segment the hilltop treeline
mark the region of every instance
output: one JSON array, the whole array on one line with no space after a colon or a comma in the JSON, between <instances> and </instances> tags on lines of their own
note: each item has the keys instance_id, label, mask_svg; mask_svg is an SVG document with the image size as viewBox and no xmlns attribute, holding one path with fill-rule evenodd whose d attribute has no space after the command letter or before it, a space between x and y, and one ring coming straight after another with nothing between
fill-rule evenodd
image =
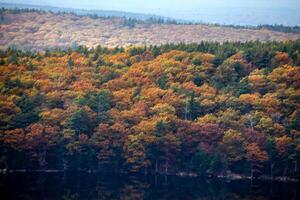
<instances>
[{"instance_id":1,"label":"hilltop treeline","mask_svg":"<svg viewBox=\"0 0 300 200\"><path fill-rule=\"evenodd\" d=\"M274 176L299 176L300 146L300 51L300 41L286 42L213 43L187 44L107 49L100 46L91 50L81 46L64 51L60 50L32 53L13 49L1 50L0 55L0 134L1 168L16 169L45 169L88 170L171 173L180 171L197 173L201 175L224 173L230 171L257 176L263 174Z\"/></svg>"},{"instance_id":2,"label":"hilltop treeline","mask_svg":"<svg viewBox=\"0 0 300 200\"><path fill-rule=\"evenodd\" d=\"M119 19L119 18L123 20L124 26L127 26L131 28L138 24L193 24L191 23L181 23L174 19L169 18L165 17L139 14L113 11L109 14L110 11L91 11L85 10L67 9L51 7L47 8L50 10L39 9L35 8L10 8L10 9L1 7L0 10L0 23L5 23L6 21L4 15L7 14L14 14L31 13L35 13L44 14L48 13L60 15L72 14L81 17L89 17L92 19Z\"/></svg>"},{"instance_id":3,"label":"hilltop treeline","mask_svg":"<svg viewBox=\"0 0 300 200\"><path fill-rule=\"evenodd\" d=\"M244 29L259 30L263 29L280 32L287 33L291 33L300 34L300 26L285 26L281 24L276 24L272 25L264 24L256 26L236 25L229 25L209 23L199 22L201 23L195 22L190 22L186 20L178 20L170 18L158 16L144 15L139 16L139 14L129 13L124 12L122 17L121 11L118 15L120 16L112 16L116 14L112 12L111 16L105 12L101 14L101 10L97 15L97 11L93 11L81 10L76 11L76 9L66 10L64 11L54 7L48 7L49 10L38 9L34 8L0 8L0 23L5 22L4 13L17 14L35 12L44 14L48 12L54 14L62 15L67 14L73 14L79 16L87 16L93 19L107 19L122 18L124 26L131 28L135 27L138 24L170 24L193 25L205 25L223 27L228 27L238 29ZM130 15L137 15L135 17ZM52 12L51 8L54 10Z\"/></svg>"},{"instance_id":4,"label":"hilltop treeline","mask_svg":"<svg viewBox=\"0 0 300 200\"><path fill-rule=\"evenodd\" d=\"M213 24L209 24L207 25L216 26L225 27L229 27L237 29L245 29L260 30L264 29L274 31L288 33L294 33L299 34L300 32L300 26L286 26L278 24L271 25L267 24L264 24L256 26L252 26L238 25L227 25Z\"/></svg>"}]
</instances>

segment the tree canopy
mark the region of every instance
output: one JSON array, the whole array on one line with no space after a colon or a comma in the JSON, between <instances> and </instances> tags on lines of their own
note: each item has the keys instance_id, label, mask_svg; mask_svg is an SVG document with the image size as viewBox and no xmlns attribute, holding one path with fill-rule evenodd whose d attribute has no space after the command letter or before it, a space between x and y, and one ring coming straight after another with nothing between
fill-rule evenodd
<instances>
[{"instance_id":1,"label":"tree canopy","mask_svg":"<svg viewBox=\"0 0 300 200\"><path fill-rule=\"evenodd\" d=\"M257 175L261 173L275 175L299 176L300 146L300 66L300 41L266 42L229 43L171 44L159 46L120 48L111 49L102 47L89 49L78 45L75 49L40 52L24 52L14 49L0 50L0 65L0 149L2 157L0 163L12 169L23 167L28 168L93 169L110 171L154 172L169 173L181 171L196 172L200 174L221 173L230 170L240 173Z\"/></svg>"}]
</instances>

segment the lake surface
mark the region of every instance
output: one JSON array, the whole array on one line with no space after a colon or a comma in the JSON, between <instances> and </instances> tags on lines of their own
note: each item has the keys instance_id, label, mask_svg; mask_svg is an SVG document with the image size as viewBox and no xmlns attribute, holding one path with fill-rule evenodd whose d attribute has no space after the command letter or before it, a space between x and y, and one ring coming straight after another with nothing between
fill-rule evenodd
<instances>
[{"instance_id":1,"label":"lake surface","mask_svg":"<svg viewBox=\"0 0 300 200\"><path fill-rule=\"evenodd\" d=\"M169 176L123 176L96 174L78 173L70 173L66 174L62 173L19 173L15 174L0 174L0 199L6 200L15 199L62 199L66 200L89 199L98 199L102 200L111 199L127 199L125 200L146 199L152 200L159 199L166 199L175 200L184 199L191 200L195 199L200 200L222 200L226 199L237 200L245 199L258 200L294 200L299 199L300 188L298 184L269 182L259 182L241 181L235 181L227 182L223 180L217 180L194 178L185 178Z\"/></svg>"},{"instance_id":2,"label":"lake surface","mask_svg":"<svg viewBox=\"0 0 300 200\"><path fill-rule=\"evenodd\" d=\"M229 25L250 25L254 26L264 24L282 24L288 26L300 26L300 8L283 8L271 9L256 7L249 7L251 8L243 7L226 8L220 7L214 8L195 8L191 10L187 11L175 11L177 12L170 11L164 15L169 17L178 16L177 18L198 22L213 23Z\"/></svg>"}]
</instances>

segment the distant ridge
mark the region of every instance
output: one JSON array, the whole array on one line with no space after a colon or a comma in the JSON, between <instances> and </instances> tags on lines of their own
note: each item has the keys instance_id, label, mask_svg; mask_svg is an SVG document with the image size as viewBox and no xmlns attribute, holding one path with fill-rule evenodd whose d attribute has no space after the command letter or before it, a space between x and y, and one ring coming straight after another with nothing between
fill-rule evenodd
<instances>
[{"instance_id":1,"label":"distant ridge","mask_svg":"<svg viewBox=\"0 0 300 200\"><path fill-rule=\"evenodd\" d=\"M175 20L179 22L188 22L184 20L171 18L158 15L150 14L137 13L121 11L111 10L93 10L83 9L71 8L59 7L49 6L39 5L23 4L5 3L1 3L0 1L0 7L8 9L13 9L17 8L22 9L35 9L43 11L50 11L56 13L63 12L70 13L74 13L78 15L96 15L99 17L123 17L135 19L144 21L152 18L157 19L161 19L166 21L169 20Z\"/></svg>"},{"instance_id":2,"label":"distant ridge","mask_svg":"<svg viewBox=\"0 0 300 200\"><path fill-rule=\"evenodd\" d=\"M25 50L40 50L58 48L66 49L74 44L86 46L90 48L99 45L107 47L138 45L153 45L187 43L199 43L204 41L215 42L240 41L238 42L257 41L277 41L296 40L300 38L300 27L295 27L273 26L268 27L264 26L258 27L228 26L220 25L182 22L167 20L163 20L160 18L152 18L156 15L141 15L144 16L149 16L149 18L133 18L123 13L118 16L113 17L105 11L106 15L104 13L92 14L98 11L89 11L81 10L81 13L75 12L76 9L64 9L48 7L48 9L38 9L41 7L26 7L24 8L16 7L0 9L0 49L5 49L11 47L16 47Z\"/></svg>"},{"instance_id":3,"label":"distant ridge","mask_svg":"<svg viewBox=\"0 0 300 200\"><path fill-rule=\"evenodd\" d=\"M74 8L60 7L41 5L26 4L8 3L0 3L0 8L11 9L32 9L46 12L61 13L73 13L81 16L88 15L94 17L115 17L119 18L133 19L132 23L147 21L149 23L156 23L179 24L197 24L213 26L217 26L234 28L241 29L251 29L256 30L265 29L269 30L274 31L289 33L293 33L300 34L300 26L288 26L280 24L270 24L248 25L241 25L227 24L213 23L205 22L201 20L189 20L167 17L160 15L140 13L122 11L112 10L103 10L99 9L94 10L90 9L80 9Z\"/></svg>"}]
</instances>

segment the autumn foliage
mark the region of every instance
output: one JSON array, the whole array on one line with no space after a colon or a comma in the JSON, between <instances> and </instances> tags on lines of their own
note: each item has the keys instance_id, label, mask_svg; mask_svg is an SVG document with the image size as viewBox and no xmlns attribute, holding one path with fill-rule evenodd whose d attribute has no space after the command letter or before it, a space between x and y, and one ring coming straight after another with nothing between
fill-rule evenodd
<instances>
[{"instance_id":1,"label":"autumn foliage","mask_svg":"<svg viewBox=\"0 0 300 200\"><path fill-rule=\"evenodd\" d=\"M222 173L230 170L241 173L284 175L296 176L299 172L300 138L300 41L273 43L250 42L246 43L212 43L168 45L149 47L137 47L108 49L99 46L91 50L81 46L74 49L39 52L24 52L14 49L0 50L0 135L1 167L13 169L24 168L32 169L43 168L54 168L68 170L86 170L91 169L115 172L120 171L170 173L181 171L194 172L201 174L214 173Z\"/></svg>"}]
</instances>

